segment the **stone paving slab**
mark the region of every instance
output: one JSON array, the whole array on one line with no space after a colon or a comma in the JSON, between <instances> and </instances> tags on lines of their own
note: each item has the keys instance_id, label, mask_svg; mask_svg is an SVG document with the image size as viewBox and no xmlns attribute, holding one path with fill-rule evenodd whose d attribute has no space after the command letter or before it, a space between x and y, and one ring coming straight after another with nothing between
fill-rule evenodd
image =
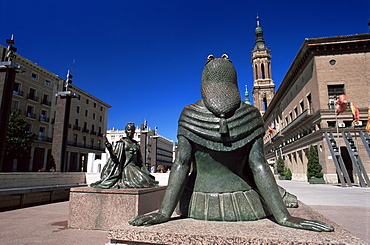
<instances>
[{"instance_id":1,"label":"stone paving slab","mask_svg":"<svg viewBox=\"0 0 370 245\"><path fill-rule=\"evenodd\" d=\"M112 243L129 244L129 242L134 242L138 244L307 244L305 245L314 244L349 244L353 245L368 244L333 222L329 220L322 215L300 202L300 207L297 209L289 209L290 213L294 216L315 220L319 220L334 226L335 232L315 232L290 228L281 226L268 219L256 221L242 222L227 222L205 221L190 219L174 219L169 222L157 225L140 227L134 227L124 223L109 232L109 237Z\"/></svg>"}]
</instances>

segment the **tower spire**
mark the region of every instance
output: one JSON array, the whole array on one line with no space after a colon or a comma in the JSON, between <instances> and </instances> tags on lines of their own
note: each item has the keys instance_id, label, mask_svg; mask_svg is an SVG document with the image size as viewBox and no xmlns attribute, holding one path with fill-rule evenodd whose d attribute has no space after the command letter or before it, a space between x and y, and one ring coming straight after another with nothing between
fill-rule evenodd
<instances>
[{"instance_id":1,"label":"tower spire","mask_svg":"<svg viewBox=\"0 0 370 245\"><path fill-rule=\"evenodd\" d=\"M255 36L256 38L255 43L254 50L263 50L267 49L266 44L265 46L265 41L263 37L263 31L261 26L260 25L260 18L258 14L257 15L256 20L257 22L257 26L255 30Z\"/></svg>"},{"instance_id":2,"label":"tower spire","mask_svg":"<svg viewBox=\"0 0 370 245\"><path fill-rule=\"evenodd\" d=\"M249 104L250 105L251 104L248 91L248 85L245 85L245 95L244 93L245 97L245 102L244 100L245 104Z\"/></svg>"},{"instance_id":3,"label":"tower spire","mask_svg":"<svg viewBox=\"0 0 370 245\"><path fill-rule=\"evenodd\" d=\"M260 19L257 14L257 26L255 30L255 36L256 38L252 52L252 64L254 79L254 83L252 91L253 96L254 106L258 108L263 115L274 95L274 91L275 85L272 79L271 68L271 59L270 50L266 47L264 38L263 37L263 31L260 25Z\"/></svg>"}]
</instances>

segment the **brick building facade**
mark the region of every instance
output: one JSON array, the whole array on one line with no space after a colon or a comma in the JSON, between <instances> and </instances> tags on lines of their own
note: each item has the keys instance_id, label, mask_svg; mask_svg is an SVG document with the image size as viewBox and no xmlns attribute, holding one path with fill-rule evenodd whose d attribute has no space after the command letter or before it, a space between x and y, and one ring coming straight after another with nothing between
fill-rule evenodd
<instances>
[{"instance_id":1,"label":"brick building facade","mask_svg":"<svg viewBox=\"0 0 370 245\"><path fill-rule=\"evenodd\" d=\"M355 168L356 163L351 163L351 155L356 154L361 160L367 173L370 173L370 159L368 153L368 146L360 139L365 132L365 128L368 118L368 109L370 97L370 34L353 35L306 39L300 49L264 115L265 128L271 125L275 125L275 130L271 132L267 130L264 138L266 157L270 163L274 163L278 156L282 156L286 167L290 168L293 174L292 180L307 181L307 156L308 150L311 144L317 149L325 180L328 183L336 183L340 181L341 170L337 168L335 160L338 156L333 154L325 136L332 134L336 142L339 154L343 161L351 181L358 184L360 180ZM353 123L353 118L350 107L340 115L336 116L335 104L340 94L345 94L349 102L355 104L359 110L360 122L356 124ZM347 148L344 140L347 134L353 139L355 146L352 150Z\"/></svg>"}]
</instances>

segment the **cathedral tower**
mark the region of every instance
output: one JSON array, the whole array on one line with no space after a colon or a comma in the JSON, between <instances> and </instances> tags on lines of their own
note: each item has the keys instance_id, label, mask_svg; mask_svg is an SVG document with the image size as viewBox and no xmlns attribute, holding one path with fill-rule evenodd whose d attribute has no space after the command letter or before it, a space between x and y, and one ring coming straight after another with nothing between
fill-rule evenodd
<instances>
[{"instance_id":1,"label":"cathedral tower","mask_svg":"<svg viewBox=\"0 0 370 245\"><path fill-rule=\"evenodd\" d=\"M254 106L258 108L262 114L265 112L274 95L274 91L275 85L272 79L271 66L271 59L270 50L266 47L265 42L263 36L263 31L260 25L259 17L257 15L257 26L255 30L255 37L256 35L255 45L252 51L252 66L254 78L254 83L252 92L253 94Z\"/></svg>"}]
</instances>

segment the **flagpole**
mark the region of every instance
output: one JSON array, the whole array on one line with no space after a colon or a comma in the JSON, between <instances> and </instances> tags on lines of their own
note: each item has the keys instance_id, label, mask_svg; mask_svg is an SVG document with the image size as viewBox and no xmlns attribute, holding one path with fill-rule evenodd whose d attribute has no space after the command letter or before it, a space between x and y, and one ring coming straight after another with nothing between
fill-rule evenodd
<instances>
[{"instance_id":1,"label":"flagpole","mask_svg":"<svg viewBox=\"0 0 370 245\"><path fill-rule=\"evenodd\" d=\"M334 109L336 122L336 127L337 139L338 143L337 141L338 151L338 152L341 156L340 142L338 141L340 140L339 135L338 119L337 116L336 109Z\"/></svg>"}]
</instances>

